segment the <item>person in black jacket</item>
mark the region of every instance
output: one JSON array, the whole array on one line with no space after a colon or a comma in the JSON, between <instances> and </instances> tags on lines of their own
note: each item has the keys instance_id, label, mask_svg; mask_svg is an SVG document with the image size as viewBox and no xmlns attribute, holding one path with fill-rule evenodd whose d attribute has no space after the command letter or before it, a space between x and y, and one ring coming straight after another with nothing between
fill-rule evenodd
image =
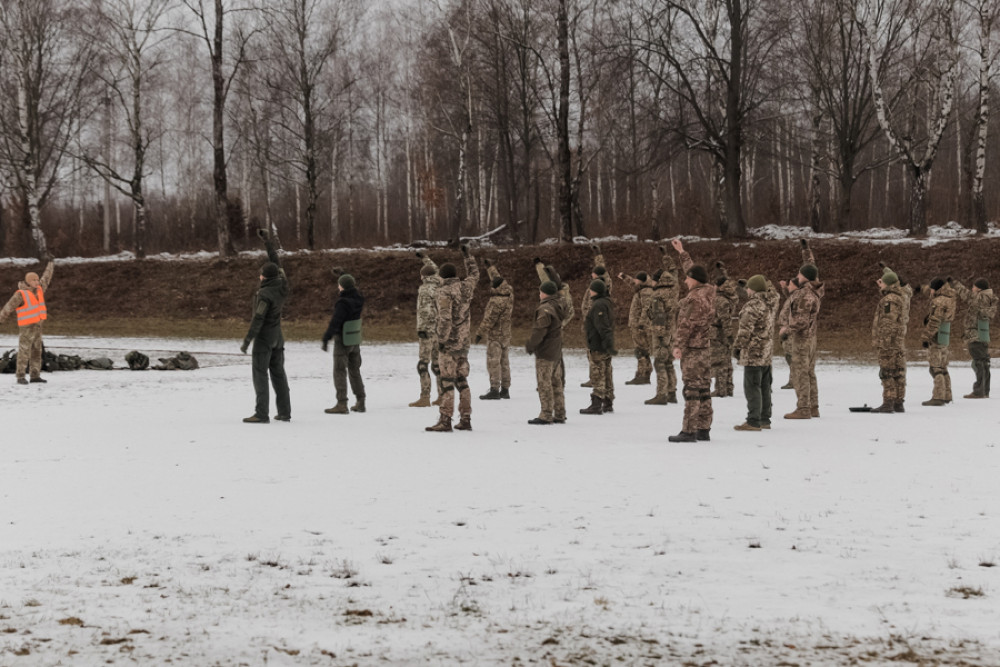
<instances>
[{"instance_id":1,"label":"person in black jacket","mask_svg":"<svg viewBox=\"0 0 1000 667\"><path fill-rule=\"evenodd\" d=\"M330 339L334 341L333 361L333 376L337 402L335 406L324 411L329 414L349 414L350 411L365 412L365 390L360 371L362 360L360 349L360 323L364 302L364 297L357 288L355 279L349 274L343 273L338 280L339 296L334 304L333 313L327 329L322 339L322 350L327 352ZM348 411L347 402L347 382L349 376L352 391L356 400L354 405Z\"/></svg>"},{"instance_id":2,"label":"person in black jacket","mask_svg":"<svg viewBox=\"0 0 1000 667\"><path fill-rule=\"evenodd\" d=\"M590 363L590 382L592 386L591 405L580 410L581 414L600 414L613 412L613 404L614 394L611 369L612 357L617 354L614 338L614 314L611 301L607 294L606 284L601 280L594 280L590 286L591 305L584 322L584 327Z\"/></svg>"},{"instance_id":3,"label":"person in black jacket","mask_svg":"<svg viewBox=\"0 0 1000 667\"><path fill-rule=\"evenodd\" d=\"M269 261L260 268L260 284L253 301L253 317L250 328L241 346L241 350L245 355L252 341L252 371L253 383L256 394L256 405L254 414L244 419L245 423L269 423L269 401L268 374L275 390L277 411L276 420L290 422L291 412L289 388L284 366L284 341L281 326L282 309L289 292L289 284L277 254L266 230L260 229L256 232L264 242Z\"/></svg>"}]
</instances>

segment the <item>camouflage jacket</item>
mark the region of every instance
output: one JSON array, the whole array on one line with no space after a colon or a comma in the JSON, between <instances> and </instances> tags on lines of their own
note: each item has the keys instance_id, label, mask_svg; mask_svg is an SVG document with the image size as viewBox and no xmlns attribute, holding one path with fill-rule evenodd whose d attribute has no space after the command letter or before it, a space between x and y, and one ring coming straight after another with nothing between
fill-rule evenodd
<instances>
[{"instance_id":1,"label":"camouflage jacket","mask_svg":"<svg viewBox=\"0 0 1000 667\"><path fill-rule=\"evenodd\" d=\"M672 259L664 255L664 268L656 284L651 290L649 299L646 305L645 319L649 321L654 337L672 340L676 325L679 295L679 285L677 280L676 269Z\"/></svg>"},{"instance_id":2,"label":"camouflage jacket","mask_svg":"<svg viewBox=\"0 0 1000 667\"><path fill-rule=\"evenodd\" d=\"M738 328L733 345L734 350L738 351L739 366L771 366L775 318L774 307L777 294L772 285L768 284L769 290L754 293L743 306L739 314Z\"/></svg>"},{"instance_id":3,"label":"camouflage jacket","mask_svg":"<svg viewBox=\"0 0 1000 667\"><path fill-rule=\"evenodd\" d=\"M21 290L29 290L28 285L22 281L19 281L18 288L0 311L0 323L5 320L20 307L24 305L24 300L21 294ZM50 261L47 265L40 279L39 289L41 289L43 293L47 292L50 283L54 272L54 261ZM35 293L37 297L37 290Z\"/></svg>"},{"instance_id":4,"label":"camouflage jacket","mask_svg":"<svg viewBox=\"0 0 1000 667\"><path fill-rule=\"evenodd\" d=\"M882 289L882 295L876 307L872 327L872 346L881 350L899 350L903 349L907 321L903 318L906 314L905 301L902 288L896 283Z\"/></svg>"},{"instance_id":5,"label":"camouflage jacket","mask_svg":"<svg viewBox=\"0 0 1000 667\"><path fill-rule=\"evenodd\" d=\"M956 292L949 284L945 283L940 289L936 291L930 302L930 311L925 320L924 330L922 336L922 342L927 343L935 342L942 325L949 324L953 321L956 310Z\"/></svg>"},{"instance_id":6,"label":"camouflage jacket","mask_svg":"<svg viewBox=\"0 0 1000 667\"><path fill-rule=\"evenodd\" d=\"M678 321L674 346L682 350L687 349L706 348L710 346L712 324L715 316L714 308L715 286L704 284L691 289L685 297L678 302Z\"/></svg>"},{"instance_id":7,"label":"camouflage jacket","mask_svg":"<svg viewBox=\"0 0 1000 667\"><path fill-rule=\"evenodd\" d=\"M563 302L563 314L562 327L564 328L574 316L575 311L568 284L561 281L556 281L558 289L558 293ZM536 261L535 268L541 284L552 279L547 270L547 266L542 263Z\"/></svg>"},{"instance_id":8,"label":"camouflage jacket","mask_svg":"<svg viewBox=\"0 0 1000 667\"><path fill-rule=\"evenodd\" d=\"M585 323L587 315L592 305L592 299L589 288L591 280L587 282L580 308L581 313L581 317L584 321L584 329L586 332ZM600 276L600 280L605 283L606 289L606 295L610 298L612 291L612 286L610 278L610 272L606 272L604 275ZM603 265L607 270L604 260L603 254L599 253L594 256L593 269Z\"/></svg>"},{"instance_id":9,"label":"camouflage jacket","mask_svg":"<svg viewBox=\"0 0 1000 667\"><path fill-rule=\"evenodd\" d=\"M417 308L416 327L418 334L432 335L435 331L437 322L437 306L436 295L442 279L435 274L430 276L422 276L422 283L418 290L417 301ZM425 256L423 260L424 265L432 266L436 271L438 267L431 259Z\"/></svg>"},{"instance_id":10,"label":"camouflage jacket","mask_svg":"<svg viewBox=\"0 0 1000 667\"><path fill-rule=\"evenodd\" d=\"M503 345L509 345L511 338L511 324L513 308L513 290L507 282L503 281L497 288L491 288L491 296L488 302L481 322L477 330L477 335L489 341L499 342Z\"/></svg>"},{"instance_id":11,"label":"camouflage jacket","mask_svg":"<svg viewBox=\"0 0 1000 667\"><path fill-rule=\"evenodd\" d=\"M471 319L470 312L471 301L480 273L476 261L473 257L466 257L465 262L466 278L460 280L456 277L444 279L437 291L437 304L438 312L436 328L438 343L449 353L459 353L468 351L470 344Z\"/></svg>"},{"instance_id":12,"label":"camouflage jacket","mask_svg":"<svg viewBox=\"0 0 1000 667\"><path fill-rule=\"evenodd\" d=\"M525 349L528 354L535 354L537 358L549 361L559 361L562 356L562 333L565 317L565 303L558 294L549 296L542 300L536 308L532 330Z\"/></svg>"},{"instance_id":13,"label":"camouflage jacket","mask_svg":"<svg viewBox=\"0 0 1000 667\"><path fill-rule=\"evenodd\" d=\"M801 286L789 296L788 305L788 332L793 336L800 338L808 338L815 337L817 329L817 322L821 304L821 300L825 291L823 283L816 281L812 281Z\"/></svg>"},{"instance_id":14,"label":"camouflage jacket","mask_svg":"<svg viewBox=\"0 0 1000 667\"><path fill-rule=\"evenodd\" d=\"M963 340L968 343L983 342L989 342L989 323L996 314L998 301L991 288L974 293L956 280L952 285L958 298L969 303L964 320L964 327ZM982 340L980 336L980 321L986 322L983 326L986 340Z\"/></svg>"},{"instance_id":15,"label":"camouflage jacket","mask_svg":"<svg viewBox=\"0 0 1000 667\"><path fill-rule=\"evenodd\" d=\"M715 318L713 324L713 344L717 343L726 347L730 346L737 333L740 315L739 306L739 300L736 290L737 282L728 278L722 285L717 287L714 301L715 311Z\"/></svg>"},{"instance_id":16,"label":"camouflage jacket","mask_svg":"<svg viewBox=\"0 0 1000 667\"><path fill-rule=\"evenodd\" d=\"M652 287L647 283L641 283L636 287L631 301L628 322L629 329L645 329L649 327L650 323L647 317L647 312L650 301L652 297Z\"/></svg>"}]
</instances>

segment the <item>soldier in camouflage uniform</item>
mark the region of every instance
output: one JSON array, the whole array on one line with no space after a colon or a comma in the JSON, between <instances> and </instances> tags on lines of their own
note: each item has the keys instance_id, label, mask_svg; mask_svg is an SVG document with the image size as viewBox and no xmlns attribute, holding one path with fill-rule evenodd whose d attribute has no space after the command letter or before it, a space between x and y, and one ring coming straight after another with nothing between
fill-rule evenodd
<instances>
[{"instance_id":1,"label":"soldier in camouflage uniform","mask_svg":"<svg viewBox=\"0 0 1000 667\"><path fill-rule=\"evenodd\" d=\"M652 295L652 284L645 272L639 272L635 277L622 273L617 274L619 278L630 283L634 291L630 306L628 324L634 346L634 353L637 360L637 366L636 373L633 379L626 381L626 385L635 385L650 384L650 379L652 372L652 364L650 358L650 325L647 315L648 306Z\"/></svg>"},{"instance_id":2,"label":"soldier in camouflage uniform","mask_svg":"<svg viewBox=\"0 0 1000 667\"><path fill-rule=\"evenodd\" d=\"M573 317L575 313L574 307L568 284L563 282L553 266L544 264L541 259L536 257L533 261L540 281L540 285L547 281L550 281L557 285L559 297L563 300L564 312L562 324L563 329Z\"/></svg>"},{"instance_id":3,"label":"soldier in camouflage uniform","mask_svg":"<svg viewBox=\"0 0 1000 667\"><path fill-rule=\"evenodd\" d=\"M534 425L563 424L566 420L564 392L564 374L562 368L562 332L566 318L566 306L555 282L547 280L541 284L539 292L539 304L536 309L532 331L525 348L528 355L535 355L536 378L541 410L539 416L527 422Z\"/></svg>"},{"instance_id":4,"label":"soldier in camouflage uniform","mask_svg":"<svg viewBox=\"0 0 1000 667\"><path fill-rule=\"evenodd\" d=\"M436 293L441 281L438 275L438 267L423 251L417 251L416 256L424 262L420 272L422 284L418 290L416 326L419 344L419 356L417 368L420 381L421 393L420 398L408 405L412 407L430 407L432 403L430 398L431 390L431 370L434 375L437 388L437 398L433 404L439 405L442 399L441 372L439 364L436 328L437 324L437 306Z\"/></svg>"},{"instance_id":5,"label":"soldier in camouflage uniform","mask_svg":"<svg viewBox=\"0 0 1000 667\"><path fill-rule=\"evenodd\" d=\"M963 397L968 399L989 398L991 380L989 348L990 336L990 321L996 314L998 301L986 279L981 277L975 281L971 290L956 280L951 284L960 300L969 302L964 321L964 339L968 346L976 379L971 393Z\"/></svg>"},{"instance_id":6,"label":"soldier in camouflage uniform","mask_svg":"<svg viewBox=\"0 0 1000 667\"><path fill-rule=\"evenodd\" d=\"M665 405L669 403L677 403L676 392L677 380L673 362L673 342L676 329L679 288L675 264L672 258L666 254L666 247L658 246L662 256L662 268L653 275L655 283L647 307L646 318L650 323L650 349L656 374L656 395L644 402L648 405Z\"/></svg>"},{"instance_id":7,"label":"soldier in camouflage uniform","mask_svg":"<svg viewBox=\"0 0 1000 667\"><path fill-rule=\"evenodd\" d=\"M439 271L442 282L437 292L438 315L436 328L443 394L438 422L425 429L429 431L448 432L452 430L451 420L455 410L455 392L459 391L459 404L460 422L454 427L458 430L472 430L471 419L471 394L467 381L469 373L468 353L470 345L471 318L470 313L471 300L480 274L477 264L467 245L461 245L467 277L459 281L455 266L451 264L442 265Z\"/></svg>"},{"instance_id":8,"label":"soldier in camouflage uniform","mask_svg":"<svg viewBox=\"0 0 1000 667\"><path fill-rule=\"evenodd\" d=\"M739 364L744 367L744 388L748 409L747 417L744 423L733 428L738 431L758 431L771 428L772 359L775 318L779 296L772 284L761 274L750 278L745 285L749 298L739 313L738 330L734 340L734 354Z\"/></svg>"},{"instance_id":9,"label":"soldier in camouflage uniform","mask_svg":"<svg viewBox=\"0 0 1000 667\"><path fill-rule=\"evenodd\" d=\"M929 315L925 318L922 339L922 344L927 350L930 373L933 379L933 394L931 399L921 404L925 406L942 406L953 401L948 367L951 324L956 311L956 292L944 279L936 278L929 285L931 301Z\"/></svg>"},{"instance_id":10,"label":"soldier in camouflage uniform","mask_svg":"<svg viewBox=\"0 0 1000 667\"><path fill-rule=\"evenodd\" d=\"M723 263L716 261L717 275L716 280L715 315L711 348L712 362L712 375L715 381L715 389L712 394L713 397L730 397L734 395L732 358L734 339L737 332L739 312L739 300L736 281L730 278Z\"/></svg>"},{"instance_id":11,"label":"soldier in camouflage uniform","mask_svg":"<svg viewBox=\"0 0 1000 667\"><path fill-rule=\"evenodd\" d=\"M0 311L0 323L17 311L19 330L19 342L16 363L16 383L21 384L28 384L29 380L25 378L26 372L30 371L30 383L43 383L48 382L41 377L42 361L42 327L47 315L44 297L53 276L55 260L48 263L41 278L34 272L26 273L24 281L19 282L18 289Z\"/></svg>"},{"instance_id":12,"label":"soldier in camouflage uniform","mask_svg":"<svg viewBox=\"0 0 1000 667\"><path fill-rule=\"evenodd\" d=\"M591 281L596 280L600 280L605 283L605 294L610 298L612 291L612 287L610 276L607 271L604 258L601 250L598 244L594 243L590 247L593 254L593 266L591 274ZM581 313L582 327L586 334L586 318L592 304L589 290L586 290L581 301L580 311ZM592 380L589 379L581 384L581 387L592 388ZM613 400L613 378L610 379L611 393L611 397ZM588 349L588 363L591 356Z\"/></svg>"},{"instance_id":13,"label":"soldier in camouflage uniform","mask_svg":"<svg viewBox=\"0 0 1000 667\"><path fill-rule=\"evenodd\" d=\"M792 294L798 287L797 280L793 278L791 281L778 281L782 291L786 296L780 307L778 312L776 326L779 331L786 330L789 322L789 308ZM788 340L788 333L779 336L779 340L789 373L788 379L781 389L793 389L791 373L791 355L790 350L791 346Z\"/></svg>"},{"instance_id":14,"label":"soldier in camouflage uniform","mask_svg":"<svg viewBox=\"0 0 1000 667\"><path fill-rule=\"evenodd\" d=\"M704 267L695 265L680 240L676 239L671 242L680 255L681 264L686 274L685 282L689 292L678 304L678 322L674 347L674 358L680 359L685 403L683 425L680 433L667 439L671 442L710 441L710 430L713 418L711 395L711 328L714 317L714 306L715 286L709 284L708 274Z\"/></svg>"},{"instance_id":15,"label":"soldier in camouflage uniform","mask_svg":"<svg viewBox=\"0 0 1000 667\"><path fill-rule=\"evenodd\" d=\"M879 374L883 389L883 404L871 411L877 413L893 413L897 411L903 412L903 400L900 395L905 395L905 369L906 365L904 339L906 328L906 310L903 289L896 274L886 269L877 283L882 295L876 307L872 329L872 344L878 350Z\"/></svg>"},{"instance_id":16,"label":"soldier in camouflage uniform","mask_svg":"<svg viewBox=\"0 0 1000 667\"><path fill-rule=\"evenodd\" d=\"M509 361L509 349L511 338L511 323L513 307L513 290L489 259L484 260L491 283L491 294L474 341L479 344L485 337L487 345L487 365L490 382L490 390L479 398L483 400L510 399L509 390L511 379Z\"/></svg>"},{"instance_id":17,"label":"soldier in camouflage uniform","mask_svg":"<svg viewBox=\"0 0 1000 667\"><path fill-rule=\"evenodd\" d=\"M597 279L592 282L588 293L591 299L584 325L590 370L590 381L593 387L590 406L580 410L581 414L601 414L613 412L613 393L611 375L612 358L617 354L614 338L614 309L604 281Z\"/></svg>"},{"instance_id":18,"label":"soldier in camouflage uniform","mask_svg":"<svg viewBox=\"0 0 1000 667\"><path fill-rule=\"evenodd\" d=\"M792 358L791 365L792 381L797 397L797 410L785 415L785 419L807 419L819 417L818 389L815 372L816 354L816 337L818 316L825 289L823 283L818 280L818 270L815 264L807 263L801 267L796 278L798 287L789 297L788 324L779 329L779 335L787 339ZM806 241L802 240L803 254L811 253Z\"/></svg>"}]
</instances>

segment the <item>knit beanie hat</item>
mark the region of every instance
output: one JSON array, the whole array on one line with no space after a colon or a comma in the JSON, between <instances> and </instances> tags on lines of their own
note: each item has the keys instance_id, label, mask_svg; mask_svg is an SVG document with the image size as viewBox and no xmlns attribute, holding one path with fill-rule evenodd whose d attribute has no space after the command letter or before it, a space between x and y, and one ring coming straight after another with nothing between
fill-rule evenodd
<instances>
[{"instance_id":1,"label":"knit beanie hat","mask_svg":"<svg viewBox=\"0 0 1000 667\"><path fill-rule=\"evenodd\" d=\"M687 276L692 278L701 283L705 284L709 282L708 274L705 268L700 265L694 265L687 272Z\"/></svg>"},{"instance_id":2,"label":"knit beanie hat","mask_svg":"<svg viewBox=\"0 0 1000 667\"><path fill-rule=\"evenodd\" d=\"M443 279L453 278L457 276L457 271L455 265L451 263L445 263L440 267L439 272L440 277Z\"/></svg>"},{"instance_id":3,"label":"knit beanie hat","mask_svg":"<svg viewBox=\"0 0 1000 667\"><path fill-rule=\"evenodd\" d=\"M766 278L762 275L758 274L753 276L747 281L746 286L750 289L756 292L763 292L766 288Z\"/></svg>"},{"instance_id":4,"label":"knit beanie hat","mask_svg":"<svg viewBox=\"0 0 1000 667\"><path fill-rule=\"evenodd\" d=\"M606 287L605 283L601 280L594 280L589 287L590 291L594 292L597 296L604 296L606 293Z\"/></svg>"},{"instance_id":5,"label":"knit beanie hat","mask_svg":"<svg viewBox=\"0 0 1000 667\"><path fill-rule=\"evenodd\" d=\"M344 274L339 277L338 282L339 285L346 290L355 287L356 283L355 279L349 274Z\"/></svg>"},{"instance_id":6,"label":"knit beanie hat","mask_svg":"<svg viewBox=\"0 0 1000 667\"><path fill-rule=\"evenodd\" d=\"M894 272L890 270L885 270L881 278L882 281L886 286L896 284L899 282L898 275Z\"/></svg>"},{"instance_id":7,"label":"knit beanie hat","mask_svg":"<svg viewBox=\"0 0 1000 667\"><path fill-rule=\"evenodd\" d=\"M433 266L429 265L424 265L421 269L420 274L422 277L426 277L434 275L438 272Z\"/></svg>"},{"instance_id":8,"label":"knit beanie hat","mask_svg":"<svg viewBox=\"0 0 1000 667\"><path fill-rule=\"evenodd\" d=\"M592 273L598 276L604 276L606 272L606 268L603 266L597 266L593 269Z\"/></svg>"},{"instance_id":9,"label":"knit beanie hat","mask_svg":"<svg viewBox=\"0 0 1000 667\"><path fill-rule=\"evenodd\" d=\"M279 269L277 265L271 262L267 262L260 268L260 275L261 275L268 279L277 277L279 273Z\"/></svg>"},{"instance_id":10,"label":"knit beanie hat","mask_svg":"<svg viewBox=\"0 0 1000 667\"><path fill-rule=\"evenodd\" d=\"M942 278L936 278L931 281L929 285L930 289L936 291L940 289L944 286L945 282Z\"/></svg>"},{"instance_id":11,"label":"knit beanie hat","mask_svg":"<svg viewBox=\"0 0 1000 667\"><path fill-rule=\"evenodd\" d=\"M504 280L501 276L497 276L492 280L491 284L492 288L496 289L497 288L502 284Z\"/></svg>"},{"instance_id":12,"label":"knit beanie hat","mask_svg":"<svg viewBox=\"0 0 1000 667\"><path fill-rule=\"evenodd\" d=\"M974 286L981 290L985 290L990 288L988 280L984 278L980 278L974 282Z\"/></svg>"},{"instance_id":13,"label":"knit beanie hat","mask_svg":"<svg viewBox=\"0 0 1000 667\"><path fill-rule=\"evenodd\" d=\"M818 269L815 265L811 264L805 264L800 268L799 273L803 276L809 281L813 281L817 280L818 276Z\"/></svg>"},{"instance_id":14,"label":"knit beanie hat","mask_svg":"<svg viewBox=\"0 0 1000 667\"><path fill-rule=\"evenodd\" d=\"M544 281L540 287L540 291L545 294L551 296L556 294L558 290L556 284L552 281Z\"/></svg>"}]
</instances>

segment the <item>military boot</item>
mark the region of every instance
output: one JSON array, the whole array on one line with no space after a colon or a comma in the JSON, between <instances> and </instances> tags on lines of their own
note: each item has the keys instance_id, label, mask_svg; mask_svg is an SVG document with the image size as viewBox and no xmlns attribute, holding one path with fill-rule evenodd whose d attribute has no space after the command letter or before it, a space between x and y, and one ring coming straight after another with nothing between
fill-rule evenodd
<instances>
[{"instance_id":1,"label":"military boot","mask_svg":"<svg viewBox=\"0 0 1000 667\"><path fill-rule=\"evenodd\" d=\"M667 405L668 401L668 396L665 394L658 394L650 399L645 400L643 404L650 405Z\"/></svg>"},{"instance_id":2,"label":"military boot","mask_svg":"<svg viewBox=\"0 0 1000 667\"><path fill-rule=\"evenodd\" d=\"M509 388L501 388L500 393L500 398L503 399L510 399Z\"/></svg>"},{"instance_id":3,"label":"military boot","mask_svg":"<svg viewBox=\"0 0 1000 667\"><path fill-rule=\"evenodd\" d=\"M613 399L609 398L604 398L602 404L602 408L604 413L614 413L613 406Z\"/></svg>"},{"instance_id":4,"label":"military boot","mask_svg":"<svg viewBox=\"0 0 1000 667\"><path fill-rule=\"evenodd\" d=\"M27 385L29 382L26 378L22 377L18 378L17 379L17 384Z\"/></svg>"},{"instance_id":5,"label":"military boot","mask_svg":"<svg viewBox=\"0 0 1000 667\"><path fill-rule=\"evenodd\" d=\"M364 413L366 411L365 400L364 396L356 399L355 404L349 409L354 412Z\"/></svg>"},{"instance_id":6,"label":"military boot","mask_svg":"<svg viewBox=\"0 0 1000 667\"><path fill-rule=\"evenodd\" d=\"M451 418L442 415L436 424L425 428L425 431L434 432L452 432Z\"/></svg>"},{"instance_id":7,"label":"military boot","mask_svg":"<svg viewBox=\"0 0 1000 667\"><path fill-rule=\"evenodd\" d=\"M633 378L625 382L626 385L636 385L649 384L649 378L641 375L637 373Z\"/></svg>"},{"instance_id":8,"label":"military boot","mask_svg":"<svg viewBox=\"0 0 1000 667\"><path fill-rule=\"evenodd\" d=\"M936 399L932 398L932 399L922 402L923 407L924 406L937 407L946 405L946 401L942 399Z\"/></svg>"},{"instance_id":9,"label":"military boot","mask_svg":"<svg viewBox=\"0 0 1000 667\"><path fill-rule=\"evenodd\" d=\"M710 429L698 429L695 434L697 441L710 441Z\"/></svg>"},{"instance_id":10,"label":"military boot","mask_svg":"<svg viewBox=\"0 0 1000 667\"><path fill-rule=\"evenodd\" d=\"M591 404L586 408L580 410L580 414L592 414L599 415L603 414L603 403L602 399L591 393Z\"/></svg>"},{"instance_id":11,"label":"military boot","mask_svg":"<svg viewBox=\"0 0 1000 667\"><path fill-rule=\"evenodd\" d=\"M542 417L537 417L527 421L528 424L537 425L549 425L553 424L553 421Z\"/></svg>"},{"instance_id":12,"label":"military boot","mask_svg":"<svg viewBox=\"0 0 1000 667\"><path fill-rule=\"evenodd\" d=\"M897 413L905 413L904 401L898 401L894 403L894 411Z\"/></svg>"},{"instance_id":13,"label":"military boot","mask_svg":"<svg viewBox=\"0 0 1000 667\"><path fill-rule=\"evenodd\" d=\"M455 430L472 431L471 416L465 415L460 418L459 422L455 426Z\"/></svg>"},{"instance_id":14,"label":"military boot","mask_svg":"<svg viewBox=\"0 0 1000 667\"><path fill-rule=\"evenodd\" d=\"M589 380L588 381L581 383L580 386L586 388L591 388L593 387L593 383Z\"/></svg>"},{"instance_id":15,"label":"military boot","mask_svg":"<svg viewBox=\"0 0 1000 667\"><path fill-rule=\"evenodd\" d=\"M347 401L345 400L343 401L338 401L336 405L330 408L325 409L324 412L328 414L349 414L350 410L349 410Z\"/></svg>"},{"instance_id":16,"label":"military boot","mask_svg":"<svg viewBox=\"0 0 1000 667\"><path fill-rule=\"evenodd\" d=\"M487 393L478 397L482 400L497 400L501 399L501 394L499 390L491 387Z\"/></svg>"},{"instance_id":17,"label":"military boot","mask_svg":"<svg viewBox=\"0 0 1000 667\"><path fill-rule=\"evenodd\" d=\"M744 422L744 423L734 426L734 430L739 431L760 431L762 427L753 425L748 422Z\"/></svg>"},{"instance_id":18,"label":"military boot","mask_svg":"<svg viewBox=\"0 0 1000 667\"><path fill-rule=\"evenodd\" d=\"M244 423L257 424L265 424L269 423L269 418L265 416L266 417L260 417L255 414L242 420Z\"/></svg>"},{"instance_id":19,"label":"military boot","mask_svg":"<svg viewBox=\"0 0 1000 667\"><path fill-rule=\"evenodd\" d=\"M285 415L279 414L274 417L275 420L283 422L290 422L291 420L291 416L289 415Z\"/></svg>"},{"instance_id":20,"label":"military boot","mask_svg":"<svg viewBox=\"0 0 1000 667\"><path fill-rule=\"evenodd\" d=\"M433 406L440 406L442 403L443 398L441 394L438 395L438 396L432 403Z\"/></svg>"},{"instance_id":21,"label":"military boot","mask_svg":"<svg viewBox=\"0 0 1000 667\"><path fill-rule=\"evenodd\" d=\"M968 399L982 399L987 397L984 395L973 392L973 393L968 394L963 396L963 398Z\"/></svg>"},{"instance_id":22,"label":"military boot","mask_svg":"<svg viewBox=\"0 0 1000 667\"><path fill-rule=\"evenodd\" d=\"M812 419L811 410L807 409L797 409L790 413L784 415L784 419Z\"/></svg>"},{"instance_id":23,"label":"military boot","mask_svg":"<svg viewBox=\"0 0 1000 667\"><path fill-rule=\"evenodd\" d=\"M794 387L790 379L785 383L785 384L780 387L780 389L794 389Z\"/></svg>"},{"instance_id":24,"label":"military boot","mask_svg":"<svg viewBox=\"0 0 1000 667\"><path fill-rule=\"evenodd\" d=\"M47 380L46 380L39 376L34 376L30 378L29 382L32 383L47 383Z\"/></svg>"},{"instance_id":25,"label":"military boot","mask_svg":"<svg viewBox=\"0 0 1000 667\"><path fill-rule=\"evenodd\" d=\"M895 412L895 407L894 403L888 401L884 401L882 405L871 410L872 413L882 413L886 414Z\"/></svg>"},{"instance_id":26,"label":"military boot","mask_svg":"<svg viewBox=\"0 0 1000 667\"><path fill-rule=\"evenodd\" d=\"M818 418L820 417L820 413L818 407L814 407L816 408L811 408L810 413L811 418Z\"/></svg>"},{"instance_id":27,"label":"military boot","mask_svg":"<svg viewBox=\"0 0 1000 667\"><path fill-rule=\"evenodd\" d=\"M417 401L409 403L409 407L431 407L431 402L428 395L422 395Z\"/></svg>"},{"instance_id":28,"label":"military boot","mask_svg":"<svg viewBox=\"0 0 1000 667\"><path fill-rule=\"evenodd\" d=\"M668 439L669 442L683 442L681 443L695 442L697 441L697 437L695 433L681 431L679 434L673 436L669 436Z\"/></svg>"},{"instance_id":29,"label":"military boot","mask_svg":"<svg viewBox=\"0 0 1000 667\"><path fill-rule=\"evenodd\" d=\"M668 392L667 397L667 403L673 404L677 404L678 402L676 392Z\"/></svg>"}]
</instances>

